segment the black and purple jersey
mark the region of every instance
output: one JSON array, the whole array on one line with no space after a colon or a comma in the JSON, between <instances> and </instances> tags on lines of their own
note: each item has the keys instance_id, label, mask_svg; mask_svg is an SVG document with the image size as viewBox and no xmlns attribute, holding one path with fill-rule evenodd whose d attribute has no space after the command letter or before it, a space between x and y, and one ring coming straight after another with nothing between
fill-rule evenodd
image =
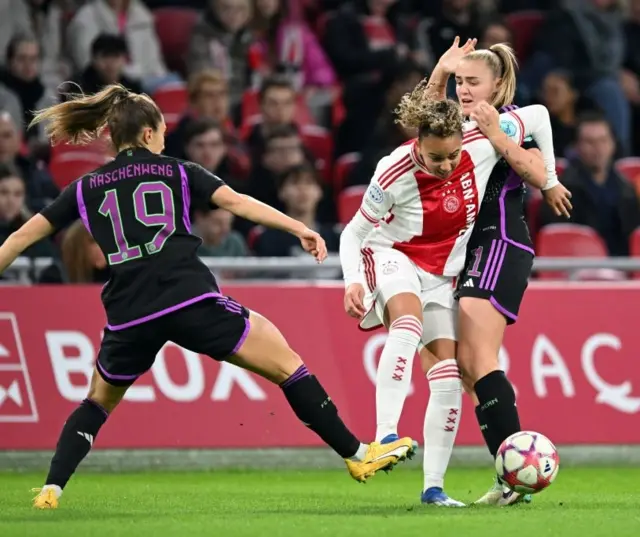
<instances>
[{"instance_id":1,"label":"black and purple jersey","mask_svg":"<svg viewBox=\"0 0 640 537\"><path fill-rule=\"evenodd\" d=\"M214 276L196 255L201 239L191 233L190 208L192 199L209 204L212 195L224 182L198 165L152 153L144 148L123 150L114 160L70 184L53 203L40 213L58 230L80 218L106 257L110 270L110 280L103 289L102 296L110 330L119 330L140 324L194 303L209 296L217 296L219 290Z\"/></svg>"}]
</instances>

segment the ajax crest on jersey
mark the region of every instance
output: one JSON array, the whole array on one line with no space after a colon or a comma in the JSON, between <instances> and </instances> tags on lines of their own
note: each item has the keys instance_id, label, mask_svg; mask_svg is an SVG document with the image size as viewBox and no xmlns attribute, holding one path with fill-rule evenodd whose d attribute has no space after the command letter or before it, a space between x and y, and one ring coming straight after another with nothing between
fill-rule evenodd
<instances>
[{"instance_id":1,"label":"ajax crest on jersey","mask_svg":"<svg viewBox=\"0 0 640 537\"><path fill-rule=\"evenodd\" d=\"M385 275L390 275L398 271L399 268L397 263L394 261L389 261L384 263L382 269L382 273Z\"/></svg>"},{"instance_id":2,"label":"ajax crest on jersey","mask_svg":"<svg viewBox=\"0 0 640 537\"><path fill-rule=\"evenodd\" d=\"M381 188L374 184L371 184L367 191L368 198L375 203L378 204L382 203L384 197L384 193Z\"/></svg>"},{"instance_id":3,"label":"ajax crest on jersey","mask_svg":"<svg viewBox=\"0 0 640 537\"><path fill-rule=\"evenodd\" d=\"M443 207L446 212L450 213L454 213L458 211L461 205L459 198L455 194L451 194L446 196L443 200Z\"/></svg>"},{"instance_id":4,"label":"ajax crest on jersey","mask_svg":"<svg viewBox=\"0 0 640 537\"><path fill-rule=\"evenodd\" d=\"M515 135L517 131L517 130L514 122L510 120L501 120L500 125L501 130L510 137L516 136Z\"/></svg>"}]
</instances>

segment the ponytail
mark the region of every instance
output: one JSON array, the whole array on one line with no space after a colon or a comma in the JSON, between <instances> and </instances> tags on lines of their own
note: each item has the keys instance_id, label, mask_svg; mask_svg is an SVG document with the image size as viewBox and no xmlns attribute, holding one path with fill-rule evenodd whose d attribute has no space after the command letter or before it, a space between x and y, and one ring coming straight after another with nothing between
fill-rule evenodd
<instances>
[{"instance_id":1,"label":"ponytail","mask_svg":"<svg viewBox=\"0 0 640 537\"><path fill-rule=\"evenodd\" d=\"M467 55L464 60L480 60L485 62L491 69L495 77L500 79L497 91L492 100L491 104L497 108L500 108L513 103L516 89L516 73L518 65L514 51L510 46L504 43L500 43L491 46L489 49L483 49L477 50Z\"/></svg>"},{"instance_id":2,"label":"ponytail","mask_svg":"<svg viewBox=\"0 0 640 537\"><path fill-rule=\"evenodd\" d=\"M143 128L148 127L157 130L163 121L162 114L157 106L147 95L133 93L120 84L112 84L95 94L87 96L82 94L70 95L68 101L37 111L29 126L29 128L44 121L46 133L54 145L58 143L86 144L100 137L103 130L108 127L111 139L117 151L124 147L140 145L140 133Z\"/></svg>"},{"instance_id":3,"label":"ponytail","mask_svg":"<svg viewBox=\"0 0 640 537\"><path fill-rule=\"evenodd\" d=\"M28 128L45 121L45 131L53 144L67 142L74 144L86 144L99 137L101 132L107 124L110 114L116 105L133 94L119 84L108 86L96 94L87 96L80 94L69 95L70 100L49 107L36 112Z\"/></svg>"}]
</instances>

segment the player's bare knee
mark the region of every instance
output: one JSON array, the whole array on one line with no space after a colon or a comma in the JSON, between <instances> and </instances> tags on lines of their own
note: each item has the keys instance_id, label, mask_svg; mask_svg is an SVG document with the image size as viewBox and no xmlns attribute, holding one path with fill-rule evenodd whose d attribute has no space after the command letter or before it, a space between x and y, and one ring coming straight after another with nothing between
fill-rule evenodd
<instances>
[{"instance_id":1,"label":"player's bare knee","mask_svg":"<svg viewBox=\"0 0 640 537\"><path fill-rule=\"evenodd\" d=\"M412 293L401 293L390 298L385 305L384 318L385 325L389 327L400 318L408 316L415 318L420 325L422 324L422 306L419 297Z\"/></svg>"}]
</instances>

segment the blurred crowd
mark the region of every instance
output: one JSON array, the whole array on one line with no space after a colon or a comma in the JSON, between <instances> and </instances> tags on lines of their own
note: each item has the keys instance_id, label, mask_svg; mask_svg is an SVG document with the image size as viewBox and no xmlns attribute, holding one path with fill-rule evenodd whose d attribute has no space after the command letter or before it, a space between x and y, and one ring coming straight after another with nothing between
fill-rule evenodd
<instances>
[{"instance_id":1,"label":"blurred crowd","mask_svg":"<svg viewBox=\"0 0 640 537\"><path fill-rule=\"evenodd\" d=\"M89 94L115 81L152 96L163 110L168 127L165 154L194 161L223 178L232 187L280 209L322 233L331 252L338 249L340 227L353 215L379 158L415 135L396 124L391 113L401 96L427 75L455 37L478 37L480 49L505 41L514 46L520 65L516 105L545 103L551 114L562 182L573 192L573 222L590 228L600 237L608 255L630 255L633 233L640 224L640 160L632 156L640 154L640 0L0 0L0 101L0 242L74 179L107 161L112 156L106 141L83 147L49 146L41 130L25 130L33 111L81 91ZM224 211L194 207L193 228L203 239L202 256L294 256L303 254L294 237L253 226ZM103 257L87 232L78 223L50 241L43 241L26 253L31 257L51 257L55 262L36 278L43 283L105 281L109 274ZM532 234L557 220L532 192L527 207ZM455 80L451 81L450 94L455 98Z\"/></svg>"}]
</instances>

